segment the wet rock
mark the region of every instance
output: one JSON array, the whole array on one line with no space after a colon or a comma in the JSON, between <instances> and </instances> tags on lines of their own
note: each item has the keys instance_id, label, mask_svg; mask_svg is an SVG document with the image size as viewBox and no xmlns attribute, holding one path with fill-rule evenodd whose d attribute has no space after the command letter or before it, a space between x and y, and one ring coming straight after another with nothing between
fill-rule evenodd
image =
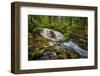
<instances>
[{"instance_id":1,"label":"wet rock","mask_svg":"<svg viewBox=\"0 0 100 76\"><path fill-rule=\"evenodd\" d=\"M46 28L42 28L43 30L44 31L40 32L40 35L44 37L45 38L47 38L53 41L59 41L63 38L63 34L57 31L50 29Z\"/></svg>"},{"instance_id":2,"label":"wet rock","mask_svg":"<svg viewBox=\"0 0 100 76\"><path fill-rule=\"evenodd\" d=\"M57 56L55 52L45 52L43 56L42 55L41 60L47 60L50 59L48 60L53 59L57 59Z\"/></svg>"},{"instance_id":3,"label":"wet rock","mask_svg":"<svg viewBox=\"0 0 100 76\"><path fill-rule=\"evenodd\" d=\"M80 58L80 57L79 53L78 53L74 51L72 52L71 53L70 51L69 56L71 59Z\"/></svg>"}]
</instances>

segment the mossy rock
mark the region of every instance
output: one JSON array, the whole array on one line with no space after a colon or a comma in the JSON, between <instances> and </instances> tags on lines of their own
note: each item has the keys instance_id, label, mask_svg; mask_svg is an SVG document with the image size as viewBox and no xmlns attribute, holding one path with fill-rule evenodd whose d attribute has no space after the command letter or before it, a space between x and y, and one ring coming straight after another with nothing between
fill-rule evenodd
<instances>
[{"instance_id":1,"label":"mossy rock","mask_svg":"<svg viewBox=\"0 0 100 76\"><path fill-rule=\"evenodd\" d=\"M34 37L33 40L33 44L32 44L34 48L43 48L49 46L49 40L40 36L36 36L38 37Z\"/></svg>"},{"instance_id":2,"label":"mossy rock","mask_svg":"<svg viewBox=\"0 0 100 76\"><path fill-rule=\"evenodd\" d=\"M51 46L44 48L46 52L47 51L52 52L56 52L56 50L55 46Z\"/></svg>"},{"instance_id":3,"label":"mossy rock","mask_svg":"<svg viewBox=\"0 0 100 76\"><path fill-rule=\"evenodd\" d=\"M43 49L36 49L38 50L33 50L32 53L32 57L42 56L45 50Z\"/></svg>"},{"instance_id":4,"label":"mossy rock","mask_svg":"<svg viewBox=\"0 0 100 76\"><path fill-rule=\"evenodd\" d=\"M57 58L60 59L67 59L68 58L68 54L67 50L63 48L59 48L56 53L57 53Z\"/></svg>"},{"instance_id":5,"label":"mossy rock","mask_svg":"<svg viewBox=\"0 0 100 76\"><path fill-rule=\"evenodd\" d=\"M71 53L70 51L69 56L71 59L80 58L80 57L79 53L78 53L74 51L72 52Z\"/></svg>"},{"instance_id":6,"label":"mossy rock","mask_svg":"<svg viewBox=\"0 0 100 76\"><path fill-rule=\"evenodd\" d=\"M67 50L64 48L57 48L56 52L65 52Z\"/></svg>"},{"instance_id":7,"label":"mossy rock","mask_svg":"<svg viewBox=\"0 0 100 76\"><path fill-rule=\"evenodd\" d=\"M64 53L60 53L57 57L57 59L67 59L67 57L66 53L62 52Z\"/></svg>"}]
</instances>

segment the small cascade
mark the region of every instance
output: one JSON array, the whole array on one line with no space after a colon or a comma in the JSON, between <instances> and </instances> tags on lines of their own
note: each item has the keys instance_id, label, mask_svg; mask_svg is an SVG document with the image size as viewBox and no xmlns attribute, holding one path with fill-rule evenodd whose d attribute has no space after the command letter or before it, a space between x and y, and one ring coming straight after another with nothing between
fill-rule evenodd
<instances>
[{"instance_id":1,"label":"small cascade","mask_svg":"<svg viewBox=\"0 0 100 76\"><path fill-rule=\"evenodd\" d=\"M62 43L59 41L63 38L63 34L58 31L57 31L50 29L46 28L42 28L43 30L44 31L40 32L40 35L45 38L50 39L52 41L53 41L53 44L52 42L51 41L50 45L53 45L54 42L54 44L56 44L56 46L61 48L72 49L72 51L74 51L80 54L81 58L85 58L88 57L88 51L85 50L80 47L75 43L70 40L66 42L66 41Z\"/></svg>"}]
</instances>

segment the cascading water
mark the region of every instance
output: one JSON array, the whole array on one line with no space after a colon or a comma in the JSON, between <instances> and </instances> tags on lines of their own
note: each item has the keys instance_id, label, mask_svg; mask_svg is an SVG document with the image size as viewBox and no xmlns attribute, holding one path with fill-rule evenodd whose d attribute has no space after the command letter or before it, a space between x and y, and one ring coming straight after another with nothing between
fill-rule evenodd
<instances>
[{"instance_id":1,"label":"cascading water","mask_svg":"<svg viewBox=\"0 0 100 76\"><path fill-rule=\"evenodd\" d=\"M75 43L70 40L66 42L66 41L60 44L61 45L58 44L61 39L63 38L63 34L57 31L50 29L46 28L42 28L43 30L44 31L40 32L40 35L45 38L47 38L51 40L57 45L59 46L59 47L72 49L72 51L78 52L80 54L81 58L85 58L88 57L88 51L85 50L80 47ZM52 33L53 35L54 36L51 35ZM51 43L50 42L50 44L51 44Z\"/></svg>"},{"instance_id":2,"label":"cascading water","mask_svg":"<svg viewBox=\"0 0 100 76\"><path fill-rule=\"evenodd\" d=\"M88 52L78 46L78 45L71 41L67 41L69 42L64 42L64 47L67 48L73 49L75 51L79 53L81 57L87 57L88 56Z\"/></svg>"}]
</instances>

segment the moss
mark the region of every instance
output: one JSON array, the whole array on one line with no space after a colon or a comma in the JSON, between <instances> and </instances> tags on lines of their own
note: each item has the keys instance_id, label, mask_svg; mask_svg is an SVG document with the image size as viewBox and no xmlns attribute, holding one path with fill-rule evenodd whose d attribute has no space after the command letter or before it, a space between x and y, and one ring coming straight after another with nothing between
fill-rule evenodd
<instances>
[{"instance_id":1,"label":"moss","mask_svg":"<svg viewBox=\"0 0 100 76\"><path fill-rule=\"evenodd\" d=\"M31 33L28 33L28 44L31 45L33 40L33 37Z\"/></svg>"},{"instance_id":2,"label":"moss","mask_svg":"<svg viewBox=\"0 0 100 76\"><path fill-rule=\"evenodd\" d=\"M80 58L80 55L76 52L73 51L72 53L71 51L69 55L71 59L78 58Z\"/></svg>"},{"instance_id":3,"label":"moss","mask_svg":"<svg viewBox=\"0 0 100 76\"><path fill-rule=\"evenodd\" d=\"M59 48L56 53L57 53L57 58L60 59L67 59L68 57L68 51L67 50L63 48Z\"/></svg>"},{"instance_id":4,"label":"moss","mask_svg":"<svg viewBox=\"0 0 100 76\"><path fill-rule=\"evenodd\" d=\"M67 56L65 52L60 53L57 57L57 59L67 59Z\"/></svg>"},{"instance_id":5,"label":"moss","mask_svg":"<svg viewBox=\"0 0 100 76\"><path fill-rule=\"evenodd\" d=\"M43 52L46 50L42 49L36 49L32 51L32 56L35 57L43 55Z\"/></svg>"},{"instance_id":6,"label":"moss","mask_svg":"<svg viewBox=\"0 0 100 76\"><path fill-rule=\"evenodd\" d=\"M55 46L50 46L45 48L44 47L45 51L53 52L56 52Z\"/></svg>"},{"instance_id":7,"label":"moss","mask_svg":"<svg viewBox=\"0 0 100 76\"><path fill-rule=\"evenodd\" d=\"M32 44L34 48L43 48L49 46L48 40L49 42L49 40L40 36L37 36L33 38L33 44Z\"/></svg>"}]
</instances>

